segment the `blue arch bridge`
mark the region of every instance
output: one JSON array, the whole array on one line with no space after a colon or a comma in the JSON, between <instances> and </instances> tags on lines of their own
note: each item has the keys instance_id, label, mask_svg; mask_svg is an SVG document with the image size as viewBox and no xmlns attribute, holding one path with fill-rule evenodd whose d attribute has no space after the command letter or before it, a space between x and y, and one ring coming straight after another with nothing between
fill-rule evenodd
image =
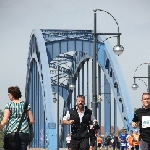
<instances>
[{"instance_id":1,"label":"blue arch bridge","mask_svg":"<svg viewBox=\"0 0 150 150\"><path fill-rule=\"evenodd\" d=\"M60 148L64 146L66 136L70 131L70 127L61 125L62 117L69 108L73 107L76 103L76 96L80 94L85 95L87 105L90 109L92 106L92 80L93 72L92 68L93 56L93 30L50 30L40 29L32 31L29 46L29 50L27 62L26 91L26 101L30 103L35 118L34 131L34 138L32 143L32 147L46 148L54 150L56 149L58 140L59 139ZM105 43L101 41L102 36L98 36L96 43L97 60L97 74L96 72L97 80L97 119L101 127L102 121L103 120L105 133L110 133L112 123L113 124L115 133L117 130L117 111L118 109L125 128L130 131L133 114L133 110L130 97L126 88L126 84L118 62L117 57L112 50L112 48L106 41ZM74 89L73 82L75 86ZM56 132L59 131L59 134Z\"/></svg>"}]
</instances>

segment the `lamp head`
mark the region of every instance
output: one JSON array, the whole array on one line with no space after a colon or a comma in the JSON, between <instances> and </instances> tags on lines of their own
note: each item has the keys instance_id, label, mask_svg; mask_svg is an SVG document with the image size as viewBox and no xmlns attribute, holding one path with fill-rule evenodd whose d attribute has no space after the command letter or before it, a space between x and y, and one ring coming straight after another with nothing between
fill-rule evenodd
<instances>
[{"instance_id":1,"label":"lamp head","mask_svg":"<svg viewBox=\"0 0 150 150\"><path fill-rule=\"evenodd\" d=\"M53 96L53 101L55 104L57 100L56 97L56 93L54 92L52 93L54 97Z\"/></svg>"},{"instance_id":2,"label":"lamp head","mask_svg":"<svg viewBox=\"0 0 150 150\"><path fill-rule=\"evenodd\" d=\"M98 10L95 8L92 10L95 12Z\"/></svg>"},{"instance_id":3,"label":"lamp head","mask_svg":"<svg viewBox=\"0 0 150 150\"><path fill-rule=\"evenodd\" d=\"M75 86L74 84L70 84L69 87L70 90L74 90Z\"/></svg>"},{"instance_id":4,"label":"lamp head","mask_svg":"<svg viewBox=\"0 0 150 150\"><path fill-rule=\"evenodd\" d=\"M137 90L137 89L139 86L135 83L131 86L133 90Z\"/></svg>"},{"instance_id":5,"label":"lamp head","mask_svg":"<svg viewBox=\"0 0 150 150\"><path fill-rule=\"evenodd\" d=\"M53 102L56 103L57 99L55 98L53 98Z\"/></svg>"},{"instance_id":6,"label":"lamp head","mask_svg":"<svg viewBox=\"0 0 150 150\"><path fill-rule=\"evenodd\" d=\"M113 50L115 54L119 56L120 55L123 53L124 49L125 48L121 45L117 45L113 47Z\"/></svg>"},{"instance_id":7,"label":"lamp head","mask_svg":"<svg viewBox=\"0 0 150 150\"><path fill-rule=\"evenodd\" d=\"M97 100L97 103L101 103L103 100L101 98Z\"/></svg>"},{"instance_id":8,"label":"lamp head","mask_svg":"<svg viewBox=\"0 0 150 150\"><path fill-rule=\"evenodd\" d=\"M100 102L102 101L101 96L102 95L98 95L97 98L97 102L101 103Z\"/></svg>"}]
</instances>

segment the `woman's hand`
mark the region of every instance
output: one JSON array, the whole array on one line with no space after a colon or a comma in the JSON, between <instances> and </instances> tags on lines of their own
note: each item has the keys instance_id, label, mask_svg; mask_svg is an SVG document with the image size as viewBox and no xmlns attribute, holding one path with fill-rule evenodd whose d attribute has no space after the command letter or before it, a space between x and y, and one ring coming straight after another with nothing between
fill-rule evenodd
<instances>
[{"instance_id":1,"label":"woman's hand","mask_svg":"<svg viewBox=\"0 0 150 150\"><path fill-rule=\"evenodd\" d=\"M2 131L4 127L5 126L1 124L3 124L1 121L0 127L0 131Z\"/></svg>"}]
</instances>

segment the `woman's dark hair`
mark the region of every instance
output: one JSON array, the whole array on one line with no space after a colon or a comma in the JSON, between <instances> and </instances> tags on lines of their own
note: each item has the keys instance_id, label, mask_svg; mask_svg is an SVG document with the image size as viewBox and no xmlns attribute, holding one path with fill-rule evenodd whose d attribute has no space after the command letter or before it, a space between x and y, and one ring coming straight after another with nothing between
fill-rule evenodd
<instances>
[{"instance_id":1,"label":"woman's dark hair","mask_svg":"<svg viewBox=\"0 0 150 150\"><path fill-rule=\"evenodd\" d=\"M12 86L8 88L8 93L9 93L16 99L18 99L22 97L22 95L19 87L17 86Z\"/></svg>"}]
</instances>

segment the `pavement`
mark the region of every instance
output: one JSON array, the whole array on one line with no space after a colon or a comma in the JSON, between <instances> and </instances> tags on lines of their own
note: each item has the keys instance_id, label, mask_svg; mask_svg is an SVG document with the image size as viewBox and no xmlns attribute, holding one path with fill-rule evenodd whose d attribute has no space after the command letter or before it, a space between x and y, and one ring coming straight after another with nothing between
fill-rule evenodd
<instances>
[{"instance_id":1,"label":"pavement","mask_svg":"<svg viewBox=\"0 0 150 150\"><path fill-rule=\"evenodd\" d=\"M40 148L31 148L29 149L29 147L27 150L46 150L48 149ZM66 148L59 148L59 150L69 150ZM106 150L106 148L102 148L101 150ZM2 148L0 148L0 150L5 150ZM107 150L112 150L112 148L110 148Z\"/></svg>"},{"instance_id":2,"label":"pavement","mask_svg":"<svg viewBox=\"0 0 150 150\"><path fill-rule=\"evenodd\" d=\"M48 149L40 148L31 148L29 149L29 147L27 150L46 150ZM66 148L59 148L59 150L69 150ZM106 148L102 148L102 150L106 150ZM5 150L2 148L0 148L0 150ZM107 149L110 150L112 150L112 148Z\"/></svg>"}]
</instances>

